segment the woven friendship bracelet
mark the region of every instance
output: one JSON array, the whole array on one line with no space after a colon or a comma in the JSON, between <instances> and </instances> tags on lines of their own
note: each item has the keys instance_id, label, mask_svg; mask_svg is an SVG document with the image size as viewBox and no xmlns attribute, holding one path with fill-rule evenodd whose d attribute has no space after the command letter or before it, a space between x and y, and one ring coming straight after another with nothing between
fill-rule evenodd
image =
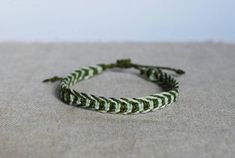
<instances>
[{"instance_id":1,"label":"woven friendship bracelet","mask_svg":"<svg viewBox=\"0 0 235 158\"><path fill-rule=\"evenodd\" d=\"M179 92L179 88L178 83L172 76L162 70L167 70L174 71L178 74L184 74L184 71L167 67L151 66L146 65L142 65L131 63L130 59L124 59L119 61L118 59L116 63L106 64L100 64L92 66L84 67L77 70L62 78L56 76L49 79L44 80L43 82L51 81L52 82L56 81L61 80L60 84L59 93L59 98L66 103L69 104L80 107L84 107L93 110L107 113L130 114L144 113L157 110L162 108L176 101ZM83 80L85 80L99 74L108 69L112 69L113 68L134 68L140 71L140 74L148 80L153 82L157 84L163 88L163 92L150 95L142 97L130 98L120 98L118 99L110 97L97 96L76 91L70 87Z\"/></svg>"}]
</instances>

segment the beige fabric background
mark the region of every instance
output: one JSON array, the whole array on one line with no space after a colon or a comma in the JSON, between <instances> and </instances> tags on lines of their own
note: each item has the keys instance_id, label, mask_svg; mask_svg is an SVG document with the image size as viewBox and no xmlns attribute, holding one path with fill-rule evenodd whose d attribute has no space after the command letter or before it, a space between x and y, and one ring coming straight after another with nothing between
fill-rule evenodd
<instances>
[{"instance_id":1,"label":"beige fabric background","mask_svg":"<svg viewBox=\"0 0 235 158\"><path fill-rule=\"evenodd\" d=\"M207 43L125 43L94 44L59 43L43 44L33 43L29 44L11 43L0 43L0 50L0 157L4 158L25 157L35 158L48 157L86 157L90 158L97 157L103 158L118 157L131 157L135 158L142 157L174 157L181 158L195 157L199 158L222 157L234 157L235 151L235 45L229 44L207 42ZM175 103L162 110L142 115L120 115L104 114L66 105L56 98L55 91L58 83L41 83L43 79L56 75L64 75L81 66L111 62L120 58L131 58L133 62L154 65L162 65L180 68L186 70L186 75L177 78L180 83L180 99ZM79 84L73 87L78 90L99 95L118 97L124 96L131 97L145 95L160 91L159 87L136 76L136 71L125 71L113 70Z\"/></svg>"}]
</instances>

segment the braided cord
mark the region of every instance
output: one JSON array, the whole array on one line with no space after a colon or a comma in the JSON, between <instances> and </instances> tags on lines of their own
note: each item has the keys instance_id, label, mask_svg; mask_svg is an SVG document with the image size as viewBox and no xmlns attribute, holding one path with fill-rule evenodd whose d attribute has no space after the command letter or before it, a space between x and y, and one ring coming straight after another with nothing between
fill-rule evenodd
<instances>
[{"instance_id":1,"label":"braided cord","mask_svg":"<svg viewBox=\"0 0 235 158\"><path fill-rule=\"evenodd\" d=\"M84 67L74 71L65 77L61 78L56 76L52 78L44 80L44 82L61 80L60 87L59 98L66 103L69 104L80 107L82 107L97 111L108 113L131 114L145 113L148 112L163 108L168 105L176 101L177 97L179 93L179 88L178 83L173 77L162 70L169 70L174 71L178 74L184 74L183 70L170 68L166 67L150 66L134 64L128 59L119 60L115 63L109 64L100 64L92 66ZM140 74L150 81L156 83L163 88L164 92L154 94L142 97L132 98L119 98L119 99L107 97L97 96L80 92L78 92L70 87L79 82L90 78L103 72L108 69L112 69L113 68L134 68L140 71Z\"/></svg>"}]
</instances>

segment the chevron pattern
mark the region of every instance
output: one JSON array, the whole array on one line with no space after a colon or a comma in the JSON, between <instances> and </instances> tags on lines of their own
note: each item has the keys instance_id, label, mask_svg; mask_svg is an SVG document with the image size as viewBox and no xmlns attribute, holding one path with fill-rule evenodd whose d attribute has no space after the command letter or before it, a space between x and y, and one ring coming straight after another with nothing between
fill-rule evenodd
<instances>
[{"instance_id":1,"label":"chevron pattern","mask_svg":"<svg viewBox=\"0 0 235 158\"><path fill-rule=\"evenodd\" d=\"M170 75L166 73L159 69L152 67L146 67L138 68L141 74L148 80L156 83L163 88L164 92L154 94L147 96L135 98L121 98L117 99L115 98L111 98L82 93L83 92L78 92L70 88L70 87L79 82L90 78L103 72L107 67L103 64L99 64L94 66L83 67L71 73L65 77L61 80L60 85L61 90L59 96L65 103L80 107L82 107L97 111L106 113L125 114L132 114L145 113L166 107L168 105L176 101L178 94L178 82Z\"/></svg>"}]
</instances>

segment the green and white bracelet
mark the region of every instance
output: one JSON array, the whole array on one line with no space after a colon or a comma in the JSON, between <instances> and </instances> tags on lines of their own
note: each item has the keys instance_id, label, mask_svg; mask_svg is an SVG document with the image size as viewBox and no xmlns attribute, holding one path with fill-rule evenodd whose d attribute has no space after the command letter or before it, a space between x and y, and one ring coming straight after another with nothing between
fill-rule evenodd
<instances>
[{"instance_id":1,"label":"green and white bracelet","mask_svg":"<svg viewBox=\"0 0 235 158\"><path fill-rule=\"evenodd\" d=\"M184 71L167 67L152 66L135 64L131 63L130 59L124 59L119 61L118 59L116 63L106 64L99 64L92 66L83 67L71 73L65 77L61 78L56 76L45 80L43 82L51 81L52 82L60 80L59 89L59 98L66 103L69 104L80 107L82 107L101 112L109 113L122 114L131 114L144 113L157 110L162 108L169 104L175 102L179 93L179 89L178 82L169 74L168 74L162 70L167 70L174 71L178 74L184 74ZM164 92L154 94L142 97L130 98L120 98L118 99L110 97L97 96L76 91L70 87L79 82L90 78L108 69L112 69L113 68L134 68L140 71L140 74L146 78L146 79L156 83L163 88Z\"/></svg>"}]
</instances>

